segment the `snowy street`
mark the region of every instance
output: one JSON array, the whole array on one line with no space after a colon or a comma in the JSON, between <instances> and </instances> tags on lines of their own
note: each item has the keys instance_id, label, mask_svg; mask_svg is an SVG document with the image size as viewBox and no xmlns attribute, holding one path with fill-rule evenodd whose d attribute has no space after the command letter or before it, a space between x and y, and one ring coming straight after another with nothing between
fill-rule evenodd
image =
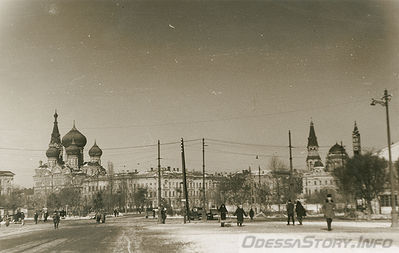
<instances>
[{"instance_id":1,"label":"snowy street","mask_svg":"<svg viewBox=\"0 0 399 253\"><path fill-rule=\"evenodd\" d=\"M297 248L311 252L333 252L337 250L347 252L368 252L377 250L381 252L393 252L398 250L399 244L398 230L390 228L389 222L383 221L361 221L357 222L349 221L333 221L333 231L326 231L324 221L304 221L304 225L289 226L283 221L265 221L245 222L243 227L237 227L235 223L228 223L232 226L223 227L216 221L209 221L205 223L198 221L184 224L181 218L168 218L165 225L157 224L156 220L128 215L127 217L109 218L105 224L97 224L92 220L70 220L61 222L59 230L54 230L51 223L34 225L31 221L24 226L13 224L6 228L2 227L0 233L0 252L82 252L86 249L91 252L94 248L97 252L253 252L293 251Z\"/></svg>"}]
</instances>

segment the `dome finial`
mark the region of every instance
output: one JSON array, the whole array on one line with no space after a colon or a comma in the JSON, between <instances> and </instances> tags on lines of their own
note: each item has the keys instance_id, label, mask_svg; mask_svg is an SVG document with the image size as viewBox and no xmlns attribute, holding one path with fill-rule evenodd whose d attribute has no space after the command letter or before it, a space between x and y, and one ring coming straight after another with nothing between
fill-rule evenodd
<instances>
[{"instance_id":1,"label":"dome finial","mask_svg":"<svg viewBox=\"0 0 399 253\"><path fill-rule=\"evenodd\" d=\"M73 120L73 129L76 129L75 122L75 120Z\"/></svg>"},{"instance_id":2,"label":"dome finial","mask_svg":"<svg viewBox=\"0 0 399 253\"><path fill-rule=\"evenodd\" d=\"M58 114L57 113L57 109L55 109L54 118L55 118L55 122L57 122Z\"/></svg>"}]
</instances>

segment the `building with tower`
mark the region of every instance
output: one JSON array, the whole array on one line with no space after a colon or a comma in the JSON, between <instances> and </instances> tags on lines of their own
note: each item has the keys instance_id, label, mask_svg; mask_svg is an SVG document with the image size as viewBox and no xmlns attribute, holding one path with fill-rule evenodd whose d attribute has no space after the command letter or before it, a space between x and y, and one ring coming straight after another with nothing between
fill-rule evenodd
<instances>
[{"instance_id":1,"label":"building with tower","mask_svg":"<svg viewBox=\"0 0 399 253\"><path fill-rule=\"evenodd\" d=\"M125 170L119 171L114 171L112 162L108 162L107 169L103 168L101 158L104 152L98 145L96 140L88 152L90 158L88 162L84 160L84 149L87 143L87 138L76 128L75 121L72 128L62 139L58 127L58 115L55 111L53 127L48 148L46 152L47 162L40 161L33 177L34 181L34 196L37 207L47 207L48 196L53 193L58 194L63 188L71 188L79 190L82 199L79 211L92 207L93 199L98 193L107 194L108 198L107 208L113 209L114 207L130 209L157 206L158 172L153 169L143 172ZM180 209L182 205L181 201L182 195L182 173L178 168L162 168L162 197L169 206L174 209ZM193 206L201 206L202 196L202 173L191 171L187 173L188 191L189 199ZM217 190L221 175L205 174L205 181L208 206L215 206L220 194ZM141 189L146 189L146 202L139 204L134 202L134 194Z\"/></svg>"},{"instance_id":2,"label":"building with tower","mask_svg":"<svg viewBox=\"0 0 399 253\"><path fill-rule=\"evenodd\" d=\"M62 188L70 187L81 188L84 180L91 176L102 175L106 175L105 170L101 165L101 158L102 152L96 143L92 147L89 152L90 158L90 162L84 162L84 148L87 142L86 138L76 127L74 122L72 128L62 139L58 128L58 115L55 111L54 118L53 129L51 134L49 146L46 152L47 160L46 164L40 161L38 168L35 169L34 182L34 194L37 200L44 206L47 198L51 193L58 193Z\"/></svg>"},{"instance_id":3,"label":"building with tower","mask_svg":"<svg viewBox=\"0 0 399 253\"><path fill-rule=\"evenodd\" d=\"M306 160L308 170L311 171L315 168L317 168L324 167L319 154L319 147L314 127L314 124L312 120L310 123L310 127L308 141L307 148L308 154Z\"/></svg>"},{"instance_id":4,"label":"building with tower","mask_svg":"<svg viewBox=\"0 0 399 253\"><path fill-rule=\"evenodd\" d=\"M313 121L311 121L310 126L307 149L308 153L306 160L307 169L303 176L303 195L311 195L319 192L323 190L335 189L336 187L335 180L331 173L326 168L323 163L319 154L319 146L318 142ZM335 152L336 148L335 145L329 150ZM331 161L327 158L326 162L328 165ZM332 154L328 153L327 157Z\"/></svg>"}]
</instances>

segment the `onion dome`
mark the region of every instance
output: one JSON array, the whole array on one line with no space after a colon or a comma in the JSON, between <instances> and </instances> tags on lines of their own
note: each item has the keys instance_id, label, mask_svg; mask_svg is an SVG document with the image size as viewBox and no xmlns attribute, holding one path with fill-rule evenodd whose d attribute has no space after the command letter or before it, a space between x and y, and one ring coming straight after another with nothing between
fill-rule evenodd
<instances>
[{"instance_id":1,"label":"onion dome","mask_svg":"<svg viewBox=\"0 0 399 253\"><path fill-rule=\"evenodd\" d=\"M49 147L47 151L46 152L46 156L49 158L58 158L60 153L60 150L58 148L54 147Z\"/></svg>"},{"instance_id":2,"label":"onion dome","mask_svg":"<svg viewBox=\"0 0 399 253\"><path fill-rule=\"evenodd\" d=\"M343 146L342 146L337 143L335 145L330 148L329 153L332 154L344 154L346 152Z\"/></svg>"},{"instance_id":3,"label":"onion dome","mask_svg":"<svg viewBox=\"0 0 399 253\"><path fill-rule=\"evenodd\" d=\"M62 139L62 145L65 147L67 147L71 145L72 144L72 140L74 140L75 144L79 147L83 147L86 145L87 141L86 137L76 129L75 124L74 122L73 127Z\"/></svg>"},{"instance_id":4,"label":"onion dome","mask_svg":"<svg viewBox=\"0 0 399 253\"><path fill-rule=\"evenodd\" d=\"M98 146L96 143L96 140L94 144L92 147L91 149L90 147L89 154L90 157L101 156L103 152L102 151Z\"/></svg>"},{"instance_id":5,"label":"onion dome","mask_svg":"<svg viewBox=\"0 0 399 253\"><path fill-rule=\"evenodd\" d=\"M69 155L79 155L80 153L80 149L76 144L74 139L73 137L72 142L66 149L66 153Z\"/></svg>"}]
</instances>

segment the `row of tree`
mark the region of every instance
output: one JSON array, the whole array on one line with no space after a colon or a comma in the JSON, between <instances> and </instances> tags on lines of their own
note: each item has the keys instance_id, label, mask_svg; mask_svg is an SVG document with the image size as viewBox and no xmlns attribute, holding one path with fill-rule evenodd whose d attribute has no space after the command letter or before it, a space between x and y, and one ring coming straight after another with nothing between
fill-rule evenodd
<instances>
[{"instance_id":1,"label":"row of tree","mask_svg":"<svg viewBox=\"0 0 399 253\"><path fill-rule=\"evenodd\" d=\"M245 203L250 204L256 203L261 205L265 209L272 204L282 204L286 202L291 194L291 187L293 187L293 193L297 195L301 194L303 186L301 174L294 171L292 177L288 168L281 160L276 157L272 157L268 166L268 168L271 172L269 180L273 182L265 182L264 178L259 185L258 176L253 175L250 170L245 170L240 173L232 174L222 179L219 186L219 191L222 195L222 202L236 205Z\"/></svg>"}]
</instances>

